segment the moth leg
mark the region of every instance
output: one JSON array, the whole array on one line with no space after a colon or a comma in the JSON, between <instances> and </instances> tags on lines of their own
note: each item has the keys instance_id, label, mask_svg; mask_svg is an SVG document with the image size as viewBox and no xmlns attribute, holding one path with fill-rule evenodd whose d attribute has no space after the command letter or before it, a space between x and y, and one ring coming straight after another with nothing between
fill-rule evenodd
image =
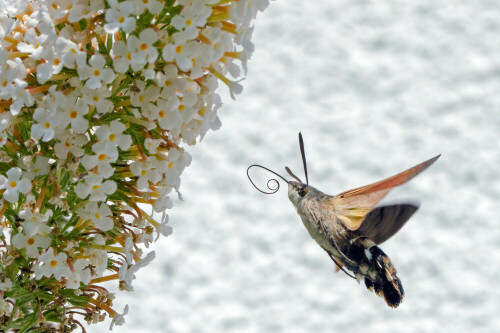
<instances>
[{"instance_id":1,"label":"moth leg","mask_svg":"<svg viewBox=\"0 0 500 333\"><path fill-rule=\"evenodd\" d=\"M341 270L348 276L354 279L356 279L353 275L348 272L343 268L341 262L340 264L331 253L326 249L322 247L332 260L333 260L337 267L336 268L336 272L340 271Z\"/></svg>"},{"instance_id":2,"label":"moth leg","mask_svg":"<svg viewBox=\"0 0 500 333\"><path fill-rule=\"evenodd\" d=\"M322 223L318 224L321 226L323 231L325 235L328 239L331 245L335 246L334 247L341 256L354 267L357 266L356 262L347 257L341 250L336 243L332 238L333 237L329 237L329 235L327 231Z\"/></svg>"}]
</instances>

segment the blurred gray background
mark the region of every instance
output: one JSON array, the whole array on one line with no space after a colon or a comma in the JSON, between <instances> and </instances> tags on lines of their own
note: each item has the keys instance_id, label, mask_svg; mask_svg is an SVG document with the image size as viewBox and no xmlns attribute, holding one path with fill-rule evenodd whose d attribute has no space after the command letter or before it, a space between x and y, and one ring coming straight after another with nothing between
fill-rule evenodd
<instances>
[{"instance_id":1,"label":"blurred gray background","mask_svg":"<svg viewBox=\"0 0 500 333\"><path fill-rule=\"evenodd\" d=\"M131 307L125 325L114 330L137 332L497 332L500 325L500 221L498 209L500 187L500 3L495 0L454 1L448 0L393 1L337 0L306 1L278 0L257 18L253 41L256 46L242 94L231 102L224 86L220 89L226 103L220 112L222 130L210 133L200 145L190 148L194 163L183 173L181 189L185 200L169 212L174 234L154 245L158 259L137 274L134 293L118 293L116 308ZM384 301L341 273L334 274L335 265L309 236L283 189L272 197L258 193L246 179L246 167L258 162L283 174L285 164L302 178L302 168L296 134L301 130L304 136L311 184L330 195L388 177L441 152L442 156L428 171L390 194L388 200L405 198L421 200L422 206L407 225L382 247L395 264L407 295L398 310L388 308ZM89 327L90 332L107 331L108 323Z\"/></svg>"}]
</instances>

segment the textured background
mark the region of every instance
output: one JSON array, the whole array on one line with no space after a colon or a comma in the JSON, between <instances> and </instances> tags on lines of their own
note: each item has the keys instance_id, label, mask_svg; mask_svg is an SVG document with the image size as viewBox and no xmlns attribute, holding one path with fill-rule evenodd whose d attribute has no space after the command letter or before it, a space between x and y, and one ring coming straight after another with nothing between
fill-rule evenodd
<instances>
[{"instance_id":1,"label":"textured background","mask_svg":"<svg viewBox=\"0 0 500 333\"><path fill-rule=\"evenodd\" d=\"M119 293L115 308L131 305L126 325L117 330L131 332L385 332L496 332L500 324L500 284L498 276L500 261L500 221L497 203L500 197L500 3L496 0L453 1L449 0L391 1L337 0L305 1L276 1L257 19L254 40L256 47L242 93L234 103L225 95L226 104L220 113L223 129L209 134L201 145L192 148L193 162L183 175L181 189L185 200L170 211L174 234L155 245L158 259L137 274L134 293ZM296 134L301 130L304 136L311 184L330 194L382 179L442 152L442 158L427 171L405 186L392 192L388 199L409 198L422 200L422 207L400 233L382 246L397 268L407 296L398 310L389 309L384 301L342 274L334 274L334 264L309 236L283 190L270 197L258 193L246 179L246 167L259 162L283 174L285 164L303 177ZM108 323L89 328L91 332L106 331Z\"/></svg>"}]
</instances>

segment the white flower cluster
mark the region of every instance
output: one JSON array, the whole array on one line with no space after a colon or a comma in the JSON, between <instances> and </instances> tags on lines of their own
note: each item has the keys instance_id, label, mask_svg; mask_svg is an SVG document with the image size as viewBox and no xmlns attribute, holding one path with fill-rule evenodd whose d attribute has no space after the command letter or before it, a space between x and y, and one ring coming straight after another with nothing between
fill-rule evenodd
<instances>
[{"instance_id":1,"label":"white flower cluster","mask_svg":"<svg viewBox=\"0 0 500 333\"><path fill-rule=\"evenodd\" d=\"M222 103L215 91L219 80L228 86L233 97L243 89L234 79L241 77L253 49L250 39L256 14L268 5L268 0L34 0L30 1L0 0L0 219L2 227L0 231L0 319L0 325L7 329L23 327L27 322L45 329L56 322L67 331L81 325L74 315L83 313L66 309L68 303L72 309L84 309L84 319L91 323L103 320L105 310L118 325L124 318L112 309L112 297L99 283L118 279L121 289L131 290L135 272L154 258L154 252L143 255L142 245L146 247L155 240L154 232L167 236L171 233L165 210L173 206L169 194L179 190L181 173L192 159L181 145L194 145L206 132L221 127L216 111ZM144 211L144 204L163 215L159 223ZM36 298L23 296L36 292Z\"/></svg>"}]
</instances>

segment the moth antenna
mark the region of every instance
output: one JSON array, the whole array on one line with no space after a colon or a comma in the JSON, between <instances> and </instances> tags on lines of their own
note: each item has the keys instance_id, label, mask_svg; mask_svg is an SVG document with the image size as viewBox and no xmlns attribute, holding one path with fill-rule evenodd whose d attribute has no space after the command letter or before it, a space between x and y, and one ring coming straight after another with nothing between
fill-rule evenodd
<instances>
[{"instance_id":1,"label":"moth antenna","mask_svg":"<svg viewBox=\"0 0 500 333\"><path fill-rule=\"evenodd\" d=\"M274 174L279 177L288 184L290 182L277 173L261 165L259 165L253 164L247 168L247 175L250 181L255 188L260 192L266 194L273 194L277 192L279 190L280 186L279 181L276 179L272 178L267 181L267 187L270 191L271 192L267 192L262 190L258 188L252 180L249 174L249 170L253 167L258 167L263 169ZM271 187L271 183L272 184L276 184L276 187Z\"/></svg>"},{"instance_id":2,"label":"moth antenna","mask_svg":"<svg viewBox=\"0 0 500 333\"><path fill-rule=\"evenodd\" d=\"M294 174L293 173L288 167L285 167L285 169L289 175L300 183L303 184L303 182Z\"/></svg>"},{"instance_id":3,"label":"moth antenna","mask_svg":"<svg viewBox=\"0 0 500 333\"><path fill-rule=\"evenodd\" d=\"M306 161L305 153L304 149L304 145L302 135L300 131L299 134L299 143L304 169L306 180L306 184L308 187L308 175Z\"/></svg>"}]
</instances>

